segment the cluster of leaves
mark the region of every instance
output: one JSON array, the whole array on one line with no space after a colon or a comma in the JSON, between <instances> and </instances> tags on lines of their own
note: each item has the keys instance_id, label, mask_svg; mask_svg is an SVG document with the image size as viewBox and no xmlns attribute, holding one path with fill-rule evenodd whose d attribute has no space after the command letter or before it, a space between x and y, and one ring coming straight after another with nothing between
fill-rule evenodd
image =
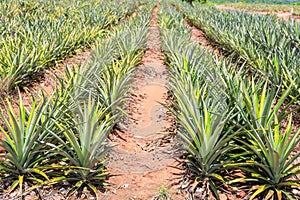
<instances>
[{"instance_id":1,"label":"cluster of leaves","mask_svg":"<svg viewBox=\"0 0 300 200\"><path fill-rule=\"evenodd\" d=\"M28 1L18 0L7 0L0 3L0 23L1 27L0 44L0 92L7 92L19 85L25 84L26 82L31 80L34 75L47 65L52 64L82 48L101 36L104 30L113 25L117 24L120 19L133 12L139 1L122 2L101 0L93 1L74 1L70 0L56 1L50 1L32 0Z\"/></svg>"},{"instance_id":2,"label":"cluster of leaves","mask_svg":"<svg viewBox=\"0 0 300 200\"><path fill-rule=\"evenodd\" d=\"M300 174L299 164L294 163L300 156L300 152L292 153L300 142L299 131L292 132L292 117L289 108L295 101L288 98L294 86L291 86L282 91L275 85L270 84L268 79L257 74L251 75L250 70L238 65L234 66L231 61L219 61L212 55L204 50L190 38L190 31L183 25L184 17L168 4L161 7L159 15L159 24L163 41L163 49L171 69L171 79L170 90L175 98L169 108L173 113L180 129L179 136L188 154L186 158L188 167L194 174L193 190L201 187L205 189L209 186L216 196L218 196L217 188L224 184L215 184L220 181L226 184L241 183L245 182L249 185L255 185L259 187L249 188L252 194L250 198L261 197L280 199L284 196L293 200L291 190L294 186L299 188L300 179L295 176ZM236 178L230 181L221 175L222 170L232 168L238 169L246 173L246 177ZM207 193L203 193L202 199L207 198ZM288 121L286 126L282 127L284 120Z\"/></svg>"},{"instance_id":3,"label":"cluster of leaves","mask_svg":"<svg viewBox=\"0 0 300 200\"><path fill-rule=\"evenodd\" d=\"M4 135L4 139L0 140L0 148L5 149L0 155L0 182L6 182L11 183L9 191L13 191L19 185L21 195L38 187L65 182L73 186L68 194L72 194L85 185L97 194L96 187L103 185L107 174L104 167L106 153L111 148L107 143L107 136L112 128L117 123L122 111L121 106L126 96L129 83L133 74L134 67L139 63L146 44L146 38L153 5L149 4L140 8L135 16L122 24L110 33L105 40L98 42L89 60L77 69L69 69L65 79L60 79L59 84L53 95L49 97L45 95L33 97L29 105L24 105L21 96L19 103L15 104L7 100L6 112L1 112L1 118L5 123L0 129ZM25 181L30 187L23 188Z\"/></svg>"},{"instance_id":4,"label":"cluster of leaves","mask_svg":"<svg viewBox=\"0 0 300 200\"><path fill-rule=\"evenodd\" d=\"M278 20L276 16L270 15L253 15L243 12L238 11L220 10L213 7L207 6L200 4L194 2L194 8L183 2L175 0L173 2L184 14L190 22L205 32L208 37L226 51L231 53L234 52L248 62L249 67L265 76L269 77L269 81L278 85L283 85L286 89L292 84L294 88L291 95L295 97L300 93L300 78L299 73L300 59L300 44L299 23L295 21L288 21Z\"/></svg>"}]
</instances>

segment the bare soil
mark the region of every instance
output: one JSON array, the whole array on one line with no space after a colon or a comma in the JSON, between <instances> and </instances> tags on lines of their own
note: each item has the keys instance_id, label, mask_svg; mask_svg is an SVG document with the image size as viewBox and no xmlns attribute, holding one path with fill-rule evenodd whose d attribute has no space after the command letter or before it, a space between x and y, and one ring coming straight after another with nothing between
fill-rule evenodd
<instances>
[{"instance_id":1,"label":"bare soil","mask_svg":"<svg viewBox=\"0 0 300 200\"><path fill-rule=\"evenodd\" d=\"M166 103L168 96L168 90L167 85L169 80L167 67L164 65L159 34L159 30L157 26L157 14L158 8L156 7L153 13L153 17L150 24L150 33L147 42L147 48L142 59L142 63L136 70L130 94L130 98L125 105L128 115L124 118L124 122L123 126L112 139L113 143L116 145L110 153L110 159L108 167L109 174L112 175L109 179L110 186L105 199L115 200L124 199L132 199L148 200L157 198L158 193L164 190L174 200L183 198L181 194L177 194L175 183L181 170L175 168L178 164L175 158L178 153L177 141L164 132L168 131L173 124L173 118L169 116L167 111L159 102Z\"/></svg>"},{"instance_id":2,"label":"bare soil","mask_svg":"<svg viewBox=\"0 0 300 200\"><path fill-rule=\"evenodd\" d=\"M225 9L229 10L242 11L246 12L250 14L275 14L280 19L287 20L292 19L299 22L300 20L300 16L294 15L290 13L286 12L277 12L261 11L257 11L253 10L243 9L236 8L232 6L226 5L220 4L222 5L216 5L215 7L219 9Z\"/></svg>"},{"instance_id":3,"label":"bare soil","mask_svg":"<svg viewBox=\"0 0 300 200\"><path fill-rule=\"evenodd\" d=\"M190 23L189 23L186 21L184 21L185 26L189 29L191 30L191 39L200 45L201 45L201 47L212 53L216 53L214 54L220 55L220 53L219 51L205 35L205 33Z\"/></svg>"}]
</instances>

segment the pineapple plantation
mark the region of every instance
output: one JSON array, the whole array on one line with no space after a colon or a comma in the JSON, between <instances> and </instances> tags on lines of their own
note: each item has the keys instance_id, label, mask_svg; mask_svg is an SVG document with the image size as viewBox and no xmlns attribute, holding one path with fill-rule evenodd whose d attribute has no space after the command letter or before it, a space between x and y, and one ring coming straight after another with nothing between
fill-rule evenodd
<instances>
[{"instance_id":1,"label":"pineapple plantation","mask_svg":"<svg viewBox=\"0 0 300 200\"><path fill-rule=\"evenodd\" d=\"M0 199L102 199L113 200L122 199L159 200L262 199L271 200L300 199L300 72L300 23L294 18L283 20L275 14L259 14L215 7L212 3L189 2L178 0L111 0L5 0L0 2L0 192ZM294 11L299 10L299 5L294 4ZM280 12L286 12L287 6Z\"/></svg>"}]
</instances>

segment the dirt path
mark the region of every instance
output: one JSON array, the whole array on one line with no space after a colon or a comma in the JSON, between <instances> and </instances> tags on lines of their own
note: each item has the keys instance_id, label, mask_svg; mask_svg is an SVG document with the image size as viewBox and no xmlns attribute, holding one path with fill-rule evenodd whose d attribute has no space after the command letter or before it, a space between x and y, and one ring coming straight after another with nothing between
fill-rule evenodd
<instances>
[{"instance_id":1,"label":"dirt path","mask_svg":"<svg viewBox=\"0 0 300 200\"><path fill-rule=\"evenodd\" d=\"M200 45L201 45L201 47L212 53L214 53L218 55L220 55L220 54L219 50L215 47L214 46L206 37L204 32L199 29L185 20L184 23L184 24L187 28L191 30L191 39Z\"/></svg>"},{"instance_id":2,"label":"dirt path","mask_svg":"<svg viewBox=\"0 0 300 200\"><path fill-rule=\"evenodd\" d=\"M300 16L296 16L291 14L292 13L284 12L277 12L273 13L266 11L259 11L243 9L236 8L232 6L226 5L216 5L215 7L219 9L223 9L239 11L244 11L250 14L275 14L280 19L287 20L292 19L298 22L300 21Z\"/></svg>"},{"instance_id":3,"label":"dirt path","mask_svg":"<svg viewBox=\"0 0 300 200\"><path fill-rule=\"evenodd\" d=\"M166 131L172 127L172 119L167 113L166 109L157 102L166 102L167 98L167 85L169 81L167 68L164 64L161 49L161 42L159 38L159 30L157 24L157 13L158 9L156 6L150 25L150 33L147 42L147 48L141 65L137 68L133 82L130 98L126 103L126 107L129 114L125 119L124 128L117 133L123 138L116 137L112 140L116 145L110 153L109 172L112 176L108 181L111 185L105 199L116 200L124 200L131 199L148 200L153 199L159 192L163 193L166 192L171 196L173 200L180 199L184 198L176 194L176 187L171 185L176 182L174 173L180 173L180 170L173 168L178 164L173 157L176 153L176 144L171 138L158 133Z\"/></svg>"}]
</instances>

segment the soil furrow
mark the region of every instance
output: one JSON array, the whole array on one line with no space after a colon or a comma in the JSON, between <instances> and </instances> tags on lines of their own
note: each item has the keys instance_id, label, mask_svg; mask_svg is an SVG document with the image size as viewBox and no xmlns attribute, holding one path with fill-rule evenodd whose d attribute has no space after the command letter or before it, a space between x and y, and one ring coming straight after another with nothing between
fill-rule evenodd
<instances>
[{"instance_id":1,"label":"soil furrow","mask_svg":"<svg viewBox=\"0 0 300 200\"><path fill-rule=\"evenodd\" d=\"M178 164L173 157L176 155L176 144L170 136L166 140L166 135L159 134L166 131L172 126L172 118L167 114L167 110L158 102L166 103L168 95L167 85L169 81L167 68L164 64L160 38L157 23L157 16L158 6L154 10L152 19L150 23L150 33L147 42L147 47L140 66L137 67L131 89L130 97L125 106L128 113L124 120L124 126L118 133L122 138L116 136L113 140L114 144L116 145L110 153L110 159L108 168L109 172L112 176L109 180L110 186L106 199L139 199L143 200L154 199L158 193L164 191L170 195L174 199L183 199L176 192L175 187L171 185L176 181L176 177L173 173L180 173L180 170L173 168Z\"/></svg>"},{"instance_id":2,"label":"soil furrow","mask_svg":"<svg viewBox=\"0 0 300 200\"><path fill-rule=\"evenodd\" d=\"M205 33L193 25L186 21L184 21L185 26L189 29L191 30L191 39L200 45L201 45L201 47L212 53L214 53L218 55L220 55L220 53L219 51L205 35Z\"/></svg>"}]
</instances>

